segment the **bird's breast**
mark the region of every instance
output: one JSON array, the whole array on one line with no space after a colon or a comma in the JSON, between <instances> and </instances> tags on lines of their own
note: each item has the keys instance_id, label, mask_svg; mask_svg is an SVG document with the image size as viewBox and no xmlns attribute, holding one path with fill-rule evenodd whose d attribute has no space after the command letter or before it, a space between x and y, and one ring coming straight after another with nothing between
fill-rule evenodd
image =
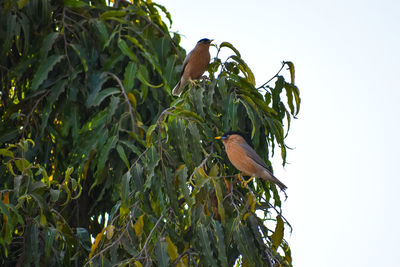
<instances>
[{"instance_id":1,"label":"bird's breast","mask_svg":"<svg viewBox=\"0 0 400 267\"><path fill-rule=\"evenodd\" d=\"M185 72L187 72L188 76L192 79L197 79L201 78L201 77L205 71L210 61L210 54L208 50L208 48L200 48L202 49L197 49L192 51L189 62L187 64Z\"/></svg>"},{"instance_id":2,"label":"bird's breast","mask_svg":"<svg viewBox=\"0 0 400 267\"><path fill-rule=\"evenodd\" d=\"M244 149L238 144L232 143L228 143L225 147L226 152L230 161L238 170L242 172L246 175L253 176L258 176L259 171L260 171L258 166L252 159L248 157Z\"/></svg>"}]
</instances>

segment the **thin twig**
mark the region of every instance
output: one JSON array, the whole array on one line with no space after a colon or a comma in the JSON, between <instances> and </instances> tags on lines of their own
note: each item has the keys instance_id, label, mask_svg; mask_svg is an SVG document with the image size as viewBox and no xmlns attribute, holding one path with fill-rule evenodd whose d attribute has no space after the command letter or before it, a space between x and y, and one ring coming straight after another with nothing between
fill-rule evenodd
<instances>
[{"instance_id":1,"label":"thin twig","mask_svg":"<svg viewBox=\"0 0 400 267\"><path fill-rule=\"evenodd\" d=\"M282 62L282 65L278 72L270 79L262 85L256 89L258 90L265 87L268 83L278 76L279 74L282 70L286 64L286 62Z\"/></svg>"},{"instance_id":2,"label":"thin twig","mask_svg":"<svg viewBox=\"0 0 400 267\"><path fill-rule=\"evenodd\" d=\"M141 16L139 17L143 19L150 24L160 33L169 40L170 40L171 43L173 48L178 56L180 57L180 54L176 46L169 35L168 35L156 24L152 21L146 17Z\"/></svg>"},{"instance_id":3,"label":"thin twig","mask_svg":"<svg viewBox=\"0 0 400 267\"><path fill-rule=\"evenodd\" d=\"M108 72L106 73L108 74L114 78L118 83L124 96L126 102L128 106L130 117L131 117L132 129L133 132L136 132L136 129L134 117L134 111L129 101L129 99L127 95L124 87L121 81L114 73Z\"/></svg>"},{"instance_id":4,"label":"thin twig","mask_svg":"<svg viewBox=\"0 0 400 267\"><path fill-rule=\"evenodd\" d=\"M49 90L45 92L36 102L31 110L31 111L28 115L25 121L24 125L22 129L22 139L24 139L24 135L26 127L28 126L29 120L32 116L39 103L40 103L42 99L50 93L50 90Z\"/></svg>"},{"instance_id":5,"label":"thin twig","mask_svg":"<svg viewBox=\"0 0 400 267\"><path fill-rule=\"evenodd\" d=\"M142 255L143 252L146 248L152 236L158 225L161 221L164 218L165 214L162 214L155 224L148 236L145 242L143 247L138 255L138 257ZM168 208L166 212L168 212L169 209Z\"/></svg>"}]
</instances>

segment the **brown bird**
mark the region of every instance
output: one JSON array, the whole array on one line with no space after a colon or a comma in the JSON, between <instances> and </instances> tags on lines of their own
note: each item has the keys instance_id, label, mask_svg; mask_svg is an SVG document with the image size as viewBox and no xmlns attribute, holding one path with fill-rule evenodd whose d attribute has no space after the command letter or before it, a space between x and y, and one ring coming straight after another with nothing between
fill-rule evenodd
<instances>
[{"instance_id":1,"label":"brown bird","mask_svg":"<svg viewBox=\"0 0 400 267\"><path fill-rule=\"evenodd\" d=\"M259 177L267 180L276 184L284 191L287 187L274 176L268 168L266 164L251 146L245 141L244 136L240 132L236 132L230 131L221 136L216 137L215 139L221 139L225 147L226 152L230 161L234 166L237 169L247 176L255 177Z\"/></svg>"},{"instance_id":2,"label":"brown bird","mask_svg":"<svg viewBox=\"0 0 400 267\"><path fill-rule=\"evenodd\" d=\"M205 38L200 40L199 40L195 47L186 57L183 63L183 68L181 74L180 80L175 87L172 92L173 95L178 96L181 94L186 85L190 82L194 83L194 80L200 79L207 67L210 61L210 56L209 49L210 45L213 40Z\"/></svg>"}]
</instances>

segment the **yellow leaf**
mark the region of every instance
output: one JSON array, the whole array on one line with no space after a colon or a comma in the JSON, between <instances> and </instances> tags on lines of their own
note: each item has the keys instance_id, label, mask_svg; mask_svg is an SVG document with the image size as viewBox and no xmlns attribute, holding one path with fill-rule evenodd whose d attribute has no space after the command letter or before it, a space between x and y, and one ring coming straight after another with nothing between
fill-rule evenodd
<instances>
[{"instance_id":1,"label":"yellow leaf","mask_svg":"<svg viewBox=\"0 0 400 267\"><path fill-rule=\"evenodd\" d=\"M255 212L255 206L256 202L254 197L251 193L249 196L249 205L251 209L252 212Z\"/></svg>"},{"instance_id":2,"label":"yellow leaf","mask_svg":"<svg viewBox=\"0 0 400 267\"><path fill-rule=\"evenodd\" d=\"M207 174L206 174L204 169L203 168L202 166L199 170L199 172L203 178L206 178L207 176Z\"/></svg>"},{"instance_id":3,"label":"yellow leaf","mask_svg":"<svg viewBox=\"0 0 400 267\"><path fill-rule=\"evenodd\" d=\"M3 197L3 203L5 204L9 204L9 192L6 192Z\"/></svg>"},{"instance_id":4,"label":"yellow leaf","mask_svg":"<svg viewBox=\"0 0 400 267\"><path fill-rule=\"evenodd\" d=\"M249 267L250 266L245 259L242 259L242 267Z\"/></svg>"},{"instance_id":5,"label":"yellow leaf","mask_svg":"<svg viewBox=\"0 0 400 267\"><path fill-rule=\"evenodd\" d=\"M107 228L107 231L106 236L109 241L113 236L115 227L116 226L110 225L109 225L105 228Z\"/></svg>"},{"instance_id":6,"label":"yellow leaf","mask_svg":"<svg viewBox=\"0 0 400 267\"><path fill-rule=\"evenodd\" d=\"M178 168L177 168L175 172L177 173L178 172L185 167L185 164L180 165Z\"/></svg>"},{"instance_id":7,"label":"yellow leaf","mask_svg":"<svg viewBox=\"0 0 400 267\"><path fill-rule=\"evenodd\" d=\"M169 237L168 235L166 238L166 240L168 244L167 250L170 257L171 261L173 261L177 258L179 257L178 251L176 246L173 243ZM182 261L180 261L175 265L178 267L183 267L185 266Z\"/></svg>"},{"instance_id":8,"label":"yellow leaf","mask_svg":"<svg viewBox=\"0 0 400 267\"><path fill-rule=\"evenodd\" d=\"M207 216L210 216L210 212L208 207L208 203L209 202L205 201L204 206L204 211Z\"/></svg>"},{"instance_id":9,"label":"yellow leaf","mask_svg":"<svg viewBox=\"0 0 400 267\"><path fill-rule=\"evenodd\" d=\"M40 218L40 223L42 226L46 226L47 224L47 218L46 217L42 212Z\"/></svg>"},{"instance_id":10,"label":"yellow leaf","mask_svg":"<svg viewBox=\"0 0 400 267\"><path fill-rule=\"evenodd\" d=\"M174 260L178 257L177 247L174 245L169 236L168 237L167 235L166 240L168 244L168 246L167 250L171 260L173 261Z\"/></svg>"},{"instance_id":11,"label":"yellow leaf","mask_svg":"<svg viewBox=\"0 0 400 267\"><path fill-rule=\"evenodd\" d=\"M82 179L86 179L88 168L89 170L90 163L96 153L96 150L92 149L90 153L89 158L85 161L82 173Z\"/></svg>"},{"instance_id":12,"label":"yellow leaf","mask_svg":"<svg viewBox=\"0 0 400 267\"><path fill-rule=\"evenodd\" d=\"M143 231L144 222L143 221L144 214L140 216L139 217L135 224L134 223L134 228L136 236L139 237L140 237Z\"/></svg>"},{"instance_id":13,"label":"yellow leaf","mask_svg":"<svg viewBox=\"0 0 400 267\"><path fill-rule=\"evenodd\" d=\"M89 253L89 258L92 258L94 252L97 248L102 237L103 236L106 229L105 227L100 233L96 236L95 241L92 245L90 255Z\"/></svg>"},{"instance_id":14,"label":"yellow leaf","mask_svg":"<svg viewBox=\"0 0 400 267\"><path fill-rule=\"evenodd\" d=\"M133 94L129 92L127 93L128 97L128 98L132 104L132 106L135 110L137 103L137 101L134 95L135 94Z\"/></svg>"},{"instance_id":15,"label":"yellow leaf","mask_svg":"<svg viewBox=\"0 0 400 267\"><path fill-rule=\"evenodd\" d=\"M225 183L225 184L227 191L230 191L230 181L226 179L224 179Z\"/></svg>"},{"instance_id":16,"label":"yellow leaf","mask_svg":"<svg viewBox=\"0 0 400 267\"><path fill-rule=\"evenodd\" d=\"M9 204L9 192L6 192L3 197L3 203L5 204ZM3 215L4 226L7 226L8 221L8 217L4 214ZM6 227L3 228L6 229Z\"/></svg>"},{"instance_id":17,"label":"yellow leaf","mask_svg":"<svg viewBox=\"0 0 400 267\"><path fill-rule=\"evenodd\" d=\"M136 267L142 267L143 266L139 261L135 261L135 263L134 263Z\"/></svg>"}]
</instances>

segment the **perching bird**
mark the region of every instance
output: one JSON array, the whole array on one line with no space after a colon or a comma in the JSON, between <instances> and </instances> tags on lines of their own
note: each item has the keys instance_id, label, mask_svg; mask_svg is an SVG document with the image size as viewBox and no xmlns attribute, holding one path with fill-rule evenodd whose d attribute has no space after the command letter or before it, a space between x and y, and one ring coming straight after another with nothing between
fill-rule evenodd
<instances>
[{"instance_id":1,"label":"perching bird","mask_svg":"<svg viewBox=\"0 0 400 267\"><path fill-rule=\"evenodd\" d=\"M222 139L226 152L231 163L240 171L245 175L253 177L259 177L267 180L276 184L284 191L287 187L274 176L268 168L266 164L251 146L245 141L244 136L240 132L236 132L230 131L221 136L216 137L215 139Z\"/></svg>"},{"instance_id":2,"label":"perching bird","mask_svg":"<svg viewBox=\"0 0 400 267\"><path fill-rule=\"evenodd\" d=\"M178 96L181 94L185 86L190 82L192 82L197 79L201 78L207 67L210 61L210 56L209 49L210 45L213 40L205 38L200 40L199 40L195 47L186 57L183 63L183 68L181 74L180 80L175 87L172 92L173 95Z\"/></svg>"}]
</instances>

